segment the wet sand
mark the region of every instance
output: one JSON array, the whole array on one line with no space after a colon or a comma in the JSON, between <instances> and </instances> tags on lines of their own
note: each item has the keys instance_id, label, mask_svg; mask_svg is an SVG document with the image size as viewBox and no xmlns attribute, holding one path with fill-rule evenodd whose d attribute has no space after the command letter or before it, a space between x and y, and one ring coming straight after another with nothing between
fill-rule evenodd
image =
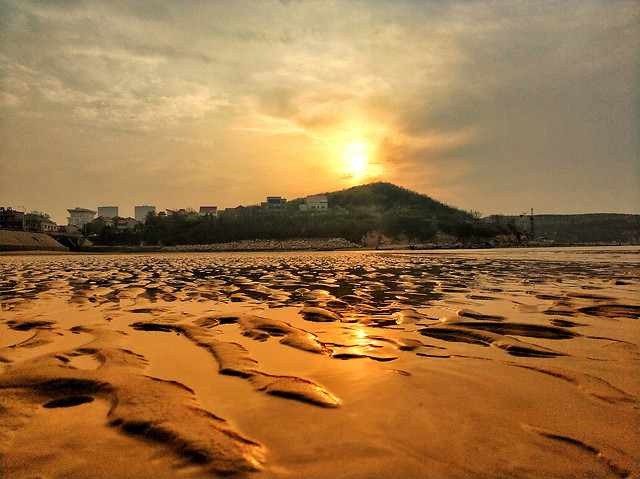
<instances>
[{"instance_id":1,"label":"wet sand","mask_svg":"<svg viewBox=\"0 0 640 479\"><path fill-rule=\"evenodd\" d=\"M257 478L330 477L480 477L640 477L640 247L537 249L439 252L194 253L122 255L6 256L2 261L0 338L1 476L9 478L44 477L52 478L211 477L226 475Z\"/></svg>"}]
</instances>

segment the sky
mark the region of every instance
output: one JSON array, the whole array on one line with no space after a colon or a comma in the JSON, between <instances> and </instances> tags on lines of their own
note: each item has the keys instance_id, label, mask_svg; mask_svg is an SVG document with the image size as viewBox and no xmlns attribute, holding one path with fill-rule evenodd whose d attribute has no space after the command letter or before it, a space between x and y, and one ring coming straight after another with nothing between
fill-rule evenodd
<instances>
[{"instance_id":1,"label":"sky","mask_svg":"<svg viewBox=\"0 0 640 479\"><path fill-rule=\"evenodd\" d=\"M601 212L640 213L640 2L631 1L407 1L24 1L0 1L0 205L47 212L60 224L66 224L67 208L119 205L121 216L133 216L133 205L154 205L160 210L205 206L232 207L259 203L271 195L291 199L384 180L463 209L489 214L520 214L533 208L539 215Z\"/></svg>"}]
</instances>

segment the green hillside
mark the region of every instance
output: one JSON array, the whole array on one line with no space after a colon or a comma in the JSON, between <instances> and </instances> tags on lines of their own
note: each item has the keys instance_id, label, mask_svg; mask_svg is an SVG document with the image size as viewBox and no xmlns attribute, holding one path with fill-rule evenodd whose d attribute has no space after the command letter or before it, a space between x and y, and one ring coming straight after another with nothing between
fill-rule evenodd
<instances>
[{"instance_id":1,"label":"green hillside","mask_svg":"<svg viewBox=\"0 0 640 479\"><path fill-rule=\"evenodd\" d=\"M462 219L473 219L472 214L444 204L433 199L426 195L417 193L412 191L389 183L377 182L326 194L330 206L335 207L350 208L357 207L381 211L396 210L414 210L430 215L458 216Z\"/></svg>"},{"instance_id":2,"label":"green hillside","mask_svg":"<svg viewBox=\"0 0 640 479\"><path fill-rule=\"evenodd\" d=\"M449 236L463 242L469 242L491 238L499 234L510 234L512 230L504 226L489 225L478 220L470 213L439 202L425 195L388 183L378 182L335 192L326 193L329 205L338 214L342 211L347 212L354 223L368 224L368 229L364 234L379 234L393 241L415 243L432 242L439 233Z\"/></svg>"}]
</instances>

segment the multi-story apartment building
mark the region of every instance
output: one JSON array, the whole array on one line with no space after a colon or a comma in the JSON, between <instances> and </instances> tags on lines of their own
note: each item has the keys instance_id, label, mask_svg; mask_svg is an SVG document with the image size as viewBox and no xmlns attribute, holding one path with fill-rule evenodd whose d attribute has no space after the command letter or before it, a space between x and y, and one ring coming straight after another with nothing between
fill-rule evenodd
<instances>
[{"instance_id":1,"label":"multi-story apartment building","mask_svg":"<svg viewBox=\"0 0 640 479\"><path fill-rule=\"evenodd\" d=\"M70 216L68 218L68 224L81 228L85 225L93 220L97 212L86 208L75 207L75 208L67 210Z\"/></svg>"},{"instance_id":2,"label":"multi-story apartment building","mask_svg":"<svg viewBox=\"0 0 640 479\"><path fill-rule=\"evenodd\" d=\"M146 215L150 212L156 213L156 207L154 206L145 205L141 205L139 206L135 206L134 209L134 214L135 220L143 222L144 220L145 222Z\"/></svg>"},{"instance_id":3,"label":"multi-story apartment building","mask_svg":"<svg viewBox=\"0 0 640 479\"><path fill-rule=\"evenodd\" d=\"M98 207L98 211L97 213L98 217L111 218L113 218L119 216L118 210L118 206L100 206L102 207Z\"/></svg>"}]
</instances>

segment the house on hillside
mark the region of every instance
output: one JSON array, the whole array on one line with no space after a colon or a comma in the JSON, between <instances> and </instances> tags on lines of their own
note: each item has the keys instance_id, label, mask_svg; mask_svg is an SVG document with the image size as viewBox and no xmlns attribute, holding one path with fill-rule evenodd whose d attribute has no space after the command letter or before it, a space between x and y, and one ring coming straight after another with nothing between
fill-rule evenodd
<instances>
[{"instance_id":1,"label":"house on hillside","mask_svg":"<svg viewBox=\"0 0 640 479\"><path fill-rule=\"evenodd\" d=\"M304 199L304 203L300 207L300 211L326 211L328 208L328 201L326 195L309 195Z\"/></svg>"},{"instance_id":2,"label":"house on hillside","mask_svg":"<svg viewBox=\"0 0 640 479\"><path fill-rule=\"evenodd\" d=\"M202 216L210 216L217 217L217 206L200 206L199 211L199 215Z\"/></svg>"},{"instance_id":3,"label":"house on hillside","mask_svg":"<svg viewBox=\"0 0 640 479\"><path fill-rule=\"evenodd\" d=\"M75 208L67 210L70 216L68 218L68 224L74 226L81 228L85 225L93 220L97 212L86 208L75 207Z\"/></svg>"},{"instance_id":4,"label":"house on hillside","mask_svg":"<svg viewBox=\"0 0 640 479\"><path fill-rule=\"evenodd\" d=\"M278 196L268 196L266 202L262 202L261 205L263 209L274 212L279 211L283 211L286 206L286 199Z\"/></svg>"}]
</instances>

